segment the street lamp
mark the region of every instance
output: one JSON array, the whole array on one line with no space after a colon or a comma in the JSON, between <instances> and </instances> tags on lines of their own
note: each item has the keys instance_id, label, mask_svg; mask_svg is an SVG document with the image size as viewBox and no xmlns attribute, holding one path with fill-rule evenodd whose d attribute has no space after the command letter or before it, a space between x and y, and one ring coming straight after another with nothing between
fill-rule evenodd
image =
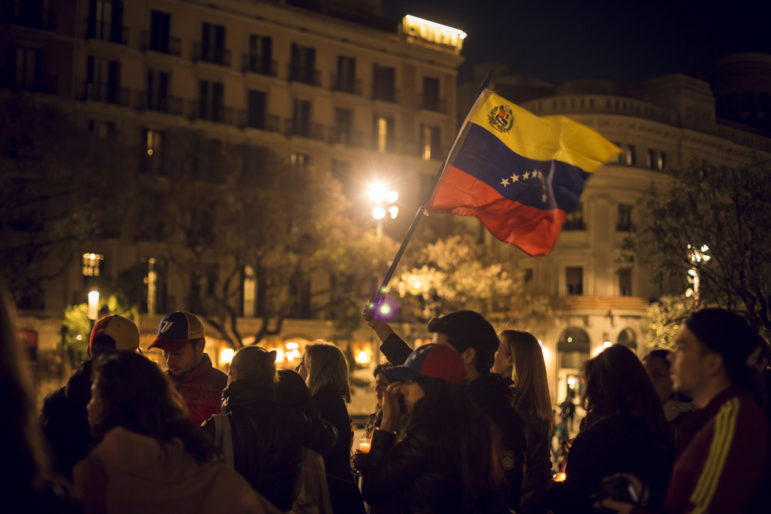
<instances>
[{"instance_id":1,"label":"street lamp","mask_svg":"<svg viewBox=\"0 0 771 514\"><path fill-rule=\"evenodd\" d=\"M98 309L100 294L98 290L94 289L88 293L88 303L87 316L90 321L92 329L98 315Z\"/></svg>"},{"instance_id":2,"label":"street lamp","mask_svg":"<svg viewBox=\"0 0 771 514\"><path fill-rule=\"evenodd\" d=\"M399 209L396 203L399 197L398 192L394 190L390 190L383 182L373 182L368 189L368 196L373 205L372 216L377 222L377 236L379 240L382 236L383 219L387 216L391 219L396 219L398 215Z\"/></svg>"}]
</instances>

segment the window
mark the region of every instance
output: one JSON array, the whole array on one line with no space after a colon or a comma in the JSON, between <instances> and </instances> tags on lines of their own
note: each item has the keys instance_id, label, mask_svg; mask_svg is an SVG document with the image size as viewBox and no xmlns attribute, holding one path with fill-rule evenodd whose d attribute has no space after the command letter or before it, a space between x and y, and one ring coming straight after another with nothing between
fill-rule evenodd
<instances>
[{"instance_id":1,"label":"window","mask_svg":"<svg viewBox=\"0 0 771 514\"><path fill-rule=\"evenodd\" d=\"M649 149L647 150L646 159L646 167L650 169L655 169L657 159L656 158L656 153L653 149Z\"/></svg>"},{"instance_id":2,"label":"window","mask_svg":"<svg viewBox=\"0 0 771 514\"><path fill-rule=\"evenodd\" d=\"M124 4L122 1L110 0L90 0L89 5L89 16L87 26L87 37L120 44L126 44L126 31L124 26L122 25Z\"/></svg>"},{"instance_id":3,"label":"window","mask_svg":"<svg viewBox=\"0 0 771 514\"><path fill-rule=\"evenodd\" d=\"M290 80L312 85L318 85L317 75L315 67L315 48L302 46L293 43L291 49Z\"/></svg>"},{"instance_id":4,"label":"window","mask_svg":"<svg viewBox=\"0 0 771 514\"><path fill-rule=\"evenodd\" d=\"M335 108L335 138L333 142L343 144L350 144L351 140L352 110L347 109Z\"/></svg>"},{"instance_id":5,"label":"window","mask_svg":"<svg viewBox=\"0 0 771 514\"><path fill-rule=\"evenodd\" d=\"M245 266L242 275L242 315L245 317L254 317L256 313L257 278L254 269L250 266Z\"/></svg>"},{"instance_id":6,"label":"window","mask_svg":"<svg viewBox=\"0 0 771 514\"><path fill-rule=\"evenodd\" d=\"M290 163L294 166L306 166L310 164L310 157L308 154L300 152L292 152L290 155Z\"/></svg>"},{"instance_id":7,"label":"window","mask_svg":"<svg viewBox=\"0 0 771 514\"><path fill-rule=\"evenodd\" d=\"M628 145L625 151L624 156L624 161L627 166L634 166L636 162L635 149L635 145Z\"/></svg>"},{"instance_id":8,"label":"window","mask_svg":"<svg viewBox=\"0 0 771 514\"><path fill-rule=\"evenodd\" d=\"M620 296L632 296L632 274L631 269L627 268L618 269L619 291Z\"/></svg>"},{"instance_id":9,"label":"window","mask_svg":"<svg viewBox=\"0 0 771 514\"><path fill-rule=\"evenodd\" d=\"M393 151L394 147L394 125L393 118L375 115L375 146L377 151L380 152Z\"/></svg>"},{"instance_id":10,"label":"window","mask_svg":"<svg viewBox=\"0 0 771 514\"><path fill-rule=\"evenodd\" d=\"M616 229L619 232L630 232L634 231L634 227L632 223L632 205L620 203L618 206L618 215Z\"/></svg>"},{"instance_id":11,"label":"window","mask_svg":"<svg viewBox=\"0 0 771 514\"><path fill-rule=\"evenodd\" d=\"M149 47L150 45L150 50L163 53L169 53L170 49L170 21L171 15L167 13L155 10L151 10L151 24Z\"/></svg>"},{"instance_id":12,"label":"window","mask_svg":"<svg viewBox=\"0 0 771 514\"><path fill-rule=\"evenodd\" d=\"M436 111L440 111L439 86L439 79L431 77L424 77L423 84L423 108L427 110Z\"/></svg>"},{"instance_id":13,"label":"window","mask_svg":"<svg viewBox=\"0 0 771 514\"><path fill-rule=\"evenodd\" d=\"M85 100L109 103L123 103L124 98L122 98L120 84L120 79L121 69L119 61L110 61L89 56L87 62L87 74L85 92Z\"/></svg>"},{"instance_id":14,"label":"window","mask_svg":"<svg viewBox=\"0 0 771 514\"><path fill-rule=\"evenodd\" d=\"M215 82L199 80L199 115L201 119L212 121L220 121L222 116L223 100L223 84L220 82Z\"/></svg>"},{"instance_id":15,"label":"window","mask_svg":"<svg viewBox=\"0 0 771 514\"><path fill-rule=\"evenodd\" d=\"M275 67L272 60L272 39L269 37L251 34L249 40L249 52L247 58L246 70L261 74L275 76Z\"/></svg>"},{"instance_id":16,"label":"window","mask_svg":"<svg viewBox=\"0 0 771 514\"><path fill-rule=\"evenodd\" d=\"M305 137L310 137L311 113L311 101L295 99L294 102L292 124L292 134L295 135Z\"/></svg>"},{"instance_id":17,"label":"window","mask_svg":"<svg viewBox=\"0 0 771 514\"><path fill-rule=\"evenodd\" d=\"M582 202L578 202L574 210L568 214L562 226L563 230L573 231L586 230L586 225L583 216L583 207Z\"/></svg>"},{"instance_id":18,"label":"window","mask_svg":"<svg viewBox=\"0 0 771 514\"><path fill-rule=\"evenodd\" d=\"M265 129L265 123L266 94L263 91L248 90L247 95L247 102L248 106L247 115L247 126L252 128Z\"/></svg>"},{"instance_id":19,"label":"window","mask_svg":"<svg viewBox=\"0 0 771 514\"><path fill-rule=\"evenodd\" d=\"M440 147L440 136L439 127L421 125L421 138L420 145L422 158L425 160L436 159L442 159Z\"/></svg>"},{"instance_id":20,"label":"window","mask_svg":"<svg viewBox=\"0 0 771 514\"><path fill-rule=\"evenodd\" d=\"M104 255L95 253L82 253L82 276L88 278L101 276L101 272L104 259Z\"/></svg>"},{"instance_id":21,"label":"window","mask_svg":"<svg viewBox=\"0 0 771 514\"><path fill-rule=\"evenodd\" d=\"M522 274L523 283L525 287L532 285L534 276L534 270L531 268L527 268L523 270L523 276Z\"/></svg>"},{"instance_id":22,"label":"window","mask_svg":"<svg viewBox=\"0 0 771 514\"><path fill-rule=\"evenodd\" d=\"M660 171L664 170L666 166L666 153L662 151L658 153L658 157L656 163L656 169Z\"/></svg>"},{"instance_id":23,"label":"window","mask_svg":"<svg viewBox=\"0 0 771 514\"><path fill-rule=\"evenodd\" d=\"M114 123L106 121L96 120L91 119L88 124L90 132L94 133L98 138L103 139L115 137L116 132L116 128Z\"/></svg>"},{"instance_id":24,"label":"window","mask_svg":"<svg viewBox=\"0 0 771 514\"><path fill-rule=\"evenodd\" d=\"M356 93L356 62L355 58L350 57L338 56L337 63L337 75L335 83L333 85L337 90L349 93Z\"/></svg>"},{"instance_id":25,"label":"window","mask_svg":"<svg viewBox=\"0 0 771 514\"><path fill-rule=\"evenodd\" d=\"M200 58L202 61L224 65L230 64L226 59L227 55L225 48L225 26L206 23L202 23L202 39L200 49Z\"/></svg>"},{"instance_id":26,"label":"window","mask_svg":"<svg viewBox=\"0 0 771 514\"><path fill-rule=\"evenodd\" d=\"M377 100L382 100L392 102L396 102L395 81L395 69L392 67L382 67L374 63L373 68L373 98Z\"/></svg>"},{"instance_id":27,"label":"window","mask_svg":"<svg viewBox=\"0 0 771 514\"><path fill-rule=\"evenodd\" d=\"M566 267L566 275L567 295L583 295L583 271L581 267Z\"/></svg>"},{"instance_id":28,"label":"window","mask_svg":"<svg viewBox=\"0 0 771 514\"><path fill-rule=\"evenodd\" d=\"M147 108L152 111L161 112L168 112L168 73L153 69L148 69L147 94Z\"/></svg>"},{"instance_id":29,"label":"window","mask_svg":"<svg viewBox=\"0 0 771 514\"><path fill-rule=\"evenodd\" d=\"M40 72L39 68L40 58L40 50L38 49L23 47L20 46L15 48L15 86L27 90L37 90L40 83Z\"/></svg>"}]
</instances>

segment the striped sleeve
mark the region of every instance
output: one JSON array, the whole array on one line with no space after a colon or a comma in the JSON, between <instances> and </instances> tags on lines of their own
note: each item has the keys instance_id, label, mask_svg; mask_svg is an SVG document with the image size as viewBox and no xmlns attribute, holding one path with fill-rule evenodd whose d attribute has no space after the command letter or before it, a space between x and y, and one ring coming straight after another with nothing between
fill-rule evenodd
<instances>
[{"instance_id":1,"label":"striped sleeve","mask_svg":"<svg viewBox=\"0 0 771 514\"><path fill-rule=\"evenodd\" d=\"M707 512L717 489L718 483L723 472L730 449L733 443L739 411L740 403L739 398L732 398L721 407L715 419L713 437L704 466L696 481L696 486L690 498L690 502L693 506L693 513Z\"/></svg>"}]
</instances>

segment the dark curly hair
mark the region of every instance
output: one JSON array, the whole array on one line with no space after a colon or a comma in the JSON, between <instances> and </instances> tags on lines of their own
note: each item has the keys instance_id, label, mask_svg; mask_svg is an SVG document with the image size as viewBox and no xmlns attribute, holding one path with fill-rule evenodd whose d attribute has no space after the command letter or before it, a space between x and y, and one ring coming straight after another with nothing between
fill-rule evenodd
<instances>
[{"instance_id":1,"label":"dark curly hair","mask_svg":"<svg viewBox=\"0 0 771 514\"><path fill-rule=\"evenodd\" d=\"M217 449L207 435L189 418L183 400L157 365L140 354L129 352L114 352L98 358L94 366L94 388L103 404L103 415L99 426L94 428L102 436L111 429L119 426L140 434L152 437L164 443L170 442L174 438L179 438L183 443L186 450L199 462L213 461L217 455Z\"/></svg>"}]
</instances>

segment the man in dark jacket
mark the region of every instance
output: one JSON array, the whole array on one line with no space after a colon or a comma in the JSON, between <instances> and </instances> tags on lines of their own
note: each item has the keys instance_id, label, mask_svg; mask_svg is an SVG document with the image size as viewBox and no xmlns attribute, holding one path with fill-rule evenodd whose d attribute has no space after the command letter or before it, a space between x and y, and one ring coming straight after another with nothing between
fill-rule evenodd
<instances>
[{"instance_id":1,"label":"man in dark jacket","mask_svg":"<svg viewBox=\"0 0 771 514\"><path fill-rule=\"evenodd\" d=\"M70 378L65 386L48 395L44 402L40 419L43 430L53 452L55 470L64 476L72 479L72 469L77 462L86 456L95 442L91 435L87 418L86 406L91 398L92 372L93 359L104 353L117 350L128 351L136 351L139 347L139 330L133 321L118 315L110 315L98 320L91 331L88 347L89 359L82 364Z\"/></svg>"},{"instance_id":2,"label":"man in dark jacket","mask_svg":"<svg viewBox=\"0 0 771 514\"><path fill-rule=\"evenodd\" d=\"M466 366L466 383L473 400L487 416L500 440L502 466L507 483L500 493L507 507L517 510L519 506L524 469L524 447L525 443L522 420L511 404L511 392L505 380L500 376L490 372L500 342L493 327L483 316L473 311L464 310L451 313L439 318L431 319L426 329L434 334L434 342L449 344L460 354ZM390 329L387 323L376 319L369 309L365 308L364 319L375 331L382 341L381 350L391 363L398 365L403 363L411 352L410 347Z\"/></svg>"},{"instance_id":3,"label":"man in dark jacket","mask_svg":"<svg viewBox=\"0 0 771 514\"><path fill-rule=\"evenodd\" d=\"M185 401L191 419L196 423L200 424L212 415L220 412L222 392L227 383L227 376L212 366L211 360L204 351L206 341L204 327L199 318L189 312L179 311L164 316L160 323L157 337L149 348L161 348L168 367L167 374Z\"/></svg>"}]
</instances>

